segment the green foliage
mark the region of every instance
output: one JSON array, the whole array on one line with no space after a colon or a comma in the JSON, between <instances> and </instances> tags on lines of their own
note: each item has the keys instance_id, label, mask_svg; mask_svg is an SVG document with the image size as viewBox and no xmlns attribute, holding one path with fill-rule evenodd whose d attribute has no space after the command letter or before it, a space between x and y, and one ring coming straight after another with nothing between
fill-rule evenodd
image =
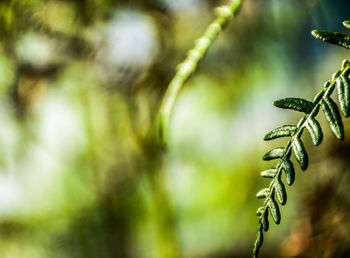
<instances>
[{"instance_id":1,"label":"green foliage","mask_svg":"<svg viewBox=\"0 0 350 258\"><path fill-rule=\"evenodd\" d=\"M312 139L314 145L317 146L321 143L323 138L323 134L319 123L315 118L311 117L309 117L306 122L307 122L306 127L309 132Z\"/></svg>"},{"instance_id":2,"label":"green foliage","mask_svg":"<svg viewBox=\"0 0 350 258\"><path fill-rule=\"evenodd\" d=\"M264 155L263 160L267 161L275 159L282 158L284 154L285 150L284 148L280 147L281 148L277 148L273 149Z\"/></svg>"},{"instance_id":3,"label":"green foliage","mask_svg":"<svg viewBox=\"0 0 350 258\"><path fill-rule=\"evenodd\" d=\"M285 109L292 109L301 112L308 113L312 110L313 106L313 103L303 99L297 98L287 98L279 100L278 100L273 103L274 105L274 106Z\"/></svg>"},{"instance_id":4,"label":"green foliage","mask_svg":"<svg viewBox=\"0 0 350 258\"><path fill-rule=\"evenodd\" d=\"M339 110L336 104L332 99L331 97L327 96L321 101L321 105L327 119L330 125L331 129L337 138L341 140L344 138L344 131L342 121L341 119Z\"/></svg>"},{"instance_id":5,"label":"green foliage","mask_svg":"<svg viewBox=\"0 0 350 258\"><path fill-rule=\"evenodd\" d=\"M292 152L302 170L306 170L308 166L308 155L301 139L301 135L306 127L310 135L313 143L316 146L322 142L323 136L322 130L320 125L316 118L321 107L332 131L337 138L341 140L344 138L344 130L339 108L331 96L335 88L337 88L340 107L345 117L349 117L350 113L350 81L349 77L350 71L350 62L345 60L341 68L333 75L332 79L326 82L323 89L318 93L312 102L301 98L287 98L275 101L274 105L280 108L293 110L305 113L297 125L285 125L272 130L264 136L263 140L272 140L281 137L290 137L286 147L281 147L273 149L263 156L264 160L280 159L275 167L261 172L261 176L272 180L269 186L258 192L257 197L264 199L264 205L258 208L257 213L259 220L253 256L257 257L263 242L263 231L267 231L269 227L268 214L268 209L275 224L279 224L281 219L279 204L286 205L287 197L285 186L281 179L283 171L285 172L287 185L292 185L295 178L295 172L293 164L290 159ZM326 42L349 48L350 48L350 36L342 33L336 33L314 30L311 35ZM350 28L350 20L343 23L345 27Z\"/></svg>"},{"instance_id":6,"label":"green foliage","mask_svg":"<svg viewBox=\"0 0 350 258\"><path fill-rule=\"evenodd\" d=\"M316 38L328 43L335 44L346 48L350 48L350 35L342 33L336 32L331 32L320 30L313 30L312 33L312 35ZM349 29L350 29L350 21L344 21L343 24L343 26Z\"/></svg>"},{"instance_id":7,"label":"green foliage","mask_svg":"<svg viewBox=\"0 0 350 258\"><path fill-rule=\"evenodd\" d=\"M350 116L350 112L349 111L350 109L349 105L350 99L350 94L349 90L350 86L348 82L349 81L345 79L348 78L348 77L350 73L350 69L346 69L344 72L344 75L339 78L336 82L337 88L339 94L340 104L342 111L345 117L349 117Z\"/></svg>"},{"instance_id":8,"label":"green foliage","mask_svg":"<svg viewBox=\"0 0 350 258\"><path fill-rule=\"evenodd\" d=\"M294 134L297 128L296 126L290 125L286 125L282 126L272 130L272 131L265 135L263 139L266 140L270 140L281 137L290 136Z\"/></svg>"},{"instance_id":9,"label":"green foliage","mask_svg":"<svg viewBox=\"0 0 350 258\"><path fill-rule=\"evenodd\" d=\"M202 36L196 40L195 46L190 50L188 52L186 59L178 65L176 73L170 82L161 103L156 124L156 133L158 141L162 145L166 145L166 136L168 129L170 117L177 97L182 87L188 78L196 69L199 62L204 56L212 44L214 40L227 22L229 18L233 16L240 8L242 0L229 0L226 5L215 8L216 18L207 28Z\"/></svg>"}]
</instances>

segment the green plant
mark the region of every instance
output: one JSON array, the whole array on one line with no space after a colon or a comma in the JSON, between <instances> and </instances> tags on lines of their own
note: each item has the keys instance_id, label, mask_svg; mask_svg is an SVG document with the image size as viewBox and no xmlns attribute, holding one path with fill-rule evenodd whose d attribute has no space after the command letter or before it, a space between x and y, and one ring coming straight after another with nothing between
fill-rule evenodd
<instances>
[{"instance_id":1,"label":"green plant","mask_svg":"<svg viewBox=\"0 0 350 258\"><path fill-rule=\"evenodd\" d=\"M157 128L157 137L162 146L166 141L166 134L168 130L168 126L169 122L176 98L178 95L183 85L188 78L195 70L199 62L204 56L223 27L227 23L228 19L234 15L238 11L242 1L240 0L230 0L227 4L216 8L215 11L217 17L207 28L202 36L196 40L195 46L190 50L188 52L187 56L183 62L178 65L176 74L175 75L170 82L161 103L156 124Z\"/></svg>"},{"instance_id":2,"label":"green plant","mask_svg":"<svg viewBox=\"0 0 350 258\"><path fill-rule=\"evenodd\" d=\"M256 239L253 252L253 257L258 257L259 251L263 241L263 232L269 229L268 211L269 209L274 222L279 225L281 218L279 204L286 205L287 197L285 186L282 180L282 174L284 170L286 178L286 184L292 185L295 178L295 170L292 162L290 158L293 151L302 170L306 170L308 165L308 156L302 141L301 136L305 128L309 133L315 146L319 145L322 141L323 135L320 124L315 118L319 112L321 106L332 131L338 139L342 140L344 137L344 130L339 108L331 96L336 86L337 88L340 107L345 117L350 117L350 61L344 60L341 68L333 75L332 79L327 81L321 91L317 94L312 102L304 99L296 98L287 98L275 101L274 105L279 108L295 110L306 114L299 121L297 125L285 125L277 128L268 133L264 136L264 140L270 140L282 137L290 137L285 147L276 148L270 151L263 156L263 160L269 160L280 159L275 167L261 172L261 176L267 178L272 179L270 185L257 193L257 198L265 198L264 204L256 211L259 219ZM350 49L350 35L342 33L316 30L311 32L315 38ZM346 28L350 29L350 21L346 21L342 23Z\"/></svg>"}]
</instances>

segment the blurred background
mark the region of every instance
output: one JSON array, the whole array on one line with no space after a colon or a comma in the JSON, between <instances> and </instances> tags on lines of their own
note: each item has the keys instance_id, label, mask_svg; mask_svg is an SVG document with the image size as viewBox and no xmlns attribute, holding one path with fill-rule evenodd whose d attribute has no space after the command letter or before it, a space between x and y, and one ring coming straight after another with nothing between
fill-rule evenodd
<instances>
[{"instance_id":1,"label":"blurred background","mask_svg":"<svg viewBox=\"0 0 350 258\"><path fill-rule=\"evenodd\" d=\"M262 162L262 155L272 148L285 145L286 139L263 143L262 137L267 131L284 124L296 124L301 117L299 113L273 108L272 101L286 97L300 97L311 99L340 66L344 58L349 58L350 51L313 39L310 34L312 28L345 32L340 22L350 18L350 2L345 0L244 0L241 10L220 35L184 88L177 100L171 122L167 150L160 149L154 139L154 121L161 99L177 65L214 17L213 8L225 2L217 0L0 0L0 258L102 258L251 257L257 226L256 208L262 203L254 197L257 191L270 183L259 176L260 171L274 166L274 162ZM325 135L323 143L316 149L306 133L303 138L310 160L310 168L304 173L296 166L296 181L292 187L287 187L288 203L282 210L281 226L271 225L261 252L261 257L350 257L350 147L350 120L344 120L346 140L337 141L320 113L319 118Z\"/></svg>"}]
</instances>

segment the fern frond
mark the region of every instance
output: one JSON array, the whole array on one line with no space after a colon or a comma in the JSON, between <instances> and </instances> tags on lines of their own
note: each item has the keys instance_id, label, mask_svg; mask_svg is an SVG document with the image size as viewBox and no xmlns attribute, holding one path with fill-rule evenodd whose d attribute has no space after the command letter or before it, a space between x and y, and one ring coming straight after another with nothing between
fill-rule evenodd
<instances>
[{"instance_id":1,"label":"fern frond","mask_svg":"<svg viewBox=\"0 0 350 258\"><path fill-rule=\"evenodd\" d=\"M204 56L223 27L227 23L228 19L234 15L239 10L242 0L229 0L227 4L219 7L215 9L216 18L207 28L202 36L196 40L195 46L189 51L185 60L179 64L175 75L169 84L161 104L156 122L157 138L161 145L164 145L166 141L166 135L171 114L177 97L183 85L188 78L195 70L199 62Z\"/></svg>"},{"instance_id":2,"label":"fern frond","mask_svg":"<svg viewBox=\"0 0 350 258\"><path fill-rule=\"evenodd\" d=\"M253 256L257 257L263 242L263 231L267 231L269 227L268 212L269 210L275 224L279 224L281 220L279 205L285 205L287 201L287 195L285 186L281 179L283 170L286 176L286 184L292 185L295 178L295 170L292 162L290 158L293 152L302 170L306 170L308 163L308 156L301 138L305 128L308 131L315 146L319 145L322 141L323 135L320 124L316 119L321 106L332 131L338 139L342 140L344 137L344 129L338 106L331 97L332 92L337 88L341 109L347 118L350 112L349 108L350 62L345 60L341 68L333 75L332 79L326 82L323 89L316 95L313 101L309 101L297 98L287 98L275 101L274 105L280 108L289 109L305 113L297 125L284 125L273 130L264 136L264 140L271 140L280 137L291 137L285 147L276 148L270 151L263 156L263 160L268 160L279 159L275 167L261 172L261 176L272 180L268 187L258 192L257 197L265 199L263 206L258 208L257 213L259 220Z\"/></svg>"}]
</instances>

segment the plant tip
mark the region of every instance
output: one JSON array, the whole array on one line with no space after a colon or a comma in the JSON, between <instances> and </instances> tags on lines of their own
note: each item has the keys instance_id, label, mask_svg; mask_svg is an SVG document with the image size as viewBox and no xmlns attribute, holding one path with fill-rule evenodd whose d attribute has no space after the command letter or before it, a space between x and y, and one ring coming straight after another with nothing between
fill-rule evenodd
<instances>
[{"instance_id":1,"label":"plant tip","mask_svg":"<svg viewBox=\"0 0 350 258\"><path fill-rule=\"evenodd\" d=\"M313 30L312 29L311 34L313 37L318 38L319 36L319 30Z\"/></svg>"},{"instance_id":2,"label":"plant tip","mask_svg":"<svg viewBox=\"0 0 350 258\"><path fill-rule=\"evenodd\" d=\"M349 29L350 29L350 20L345 21L343 22L343 26Z\"/></svg>"}]
</instances>

